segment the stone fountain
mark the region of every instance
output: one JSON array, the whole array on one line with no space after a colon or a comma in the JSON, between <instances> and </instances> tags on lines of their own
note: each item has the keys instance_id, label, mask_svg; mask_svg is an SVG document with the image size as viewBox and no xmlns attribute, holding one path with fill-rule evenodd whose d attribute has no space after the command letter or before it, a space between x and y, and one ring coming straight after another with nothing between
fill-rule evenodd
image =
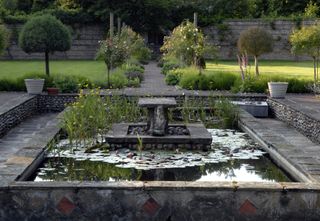
<instances>
[{"instance_id":1,"label":"stone fountain","mask_svg":"<svg viewBox=\"0 0 320 221\"><path fill-rule=\"evenodd\" d=\"M137 144L140 138L143 144L143 149L148 150L155 149L174 150L178 148L191 150L195 149L200 150L207 150L211 147L212 139L211 135L206 129L203 124L169 124L168 115L168 109L173 108L177 106L176 100L173 98L140 98L138 104L140 107L147 108L148 112L148 116L147 123L131 124L126 123L114 124L106 137L106 141L110 144L111 149L126 148L133 149L133 150L137 149Z\"/></svg>"}]
</instances>

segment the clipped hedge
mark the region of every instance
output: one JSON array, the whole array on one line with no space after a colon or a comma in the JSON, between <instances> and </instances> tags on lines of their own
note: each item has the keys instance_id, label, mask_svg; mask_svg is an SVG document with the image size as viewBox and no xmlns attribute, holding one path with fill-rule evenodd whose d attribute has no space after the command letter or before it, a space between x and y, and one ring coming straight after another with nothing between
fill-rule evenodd
<instances>
[{"instance_id":1,"label":"clipped hedge","mask_svg":"<svg viewBox=\"0 0 320 221\"><path fill-rule=\"evenodd\" d=\"M199 74L199 70L193 67L186 68L179 68L172 70L168 71L165 80L168 85L178 85L184 89L195 90L230 90L235 93L239 92L248 93L264 93L268 92L268 87L267 83L271 81L276 82L288 82L288 93L307 93L311 92L309 86L313 82L310 80L302 80L294 78L274 76L263 76L255 77L253 76L249 77L244 81L242 81L239 75L235 73L227 72L221 72L205 71L201 74Z\"/></svg>"}]
</instances>

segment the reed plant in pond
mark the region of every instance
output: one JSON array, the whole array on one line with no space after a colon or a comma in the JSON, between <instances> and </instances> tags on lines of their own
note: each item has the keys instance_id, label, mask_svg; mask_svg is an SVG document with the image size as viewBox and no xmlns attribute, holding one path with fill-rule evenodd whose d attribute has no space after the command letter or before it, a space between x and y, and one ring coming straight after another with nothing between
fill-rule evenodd
<instances>
[{"instance_id":1,"label":"reed plant in pond","mask_svg":"<svg viewBox=\"0 0 320 221\"><path fill-rule=\"evenodd\" d=\"M105 98L100 96L100 89L92 89L85 93L81 91L76 101L69 106L62 117L61 124L62 129L67 133L69 141L71 147L85 147L88 151L95 148L102 148L104 144L103 143L104 136L111 128L114 123L127 122L137 122L141 120L143 113L137 105L137 100L125 98L121 96L106 96Z\"/></svg>"}]
</instances>

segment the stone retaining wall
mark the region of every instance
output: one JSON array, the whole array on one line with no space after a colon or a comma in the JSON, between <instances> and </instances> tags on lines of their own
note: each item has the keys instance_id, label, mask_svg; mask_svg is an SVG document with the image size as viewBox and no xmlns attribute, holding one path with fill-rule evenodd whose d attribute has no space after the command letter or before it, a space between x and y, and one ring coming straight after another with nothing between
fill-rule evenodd
<instances>
[{"instance_id":1,"label":"stone retaining wall","mask_svg":"<svg viewBox=\"0 0 320 221\"><path fill-rule=\"evenodd\" d=\"M261 57L263 59L279 59L286 60L311 59L306 57L300 57L292 55L290 51L291 47L288 40L289 36L294 28L306 25L315 24L314 20L301 21L273 20L268 21L261 19L253 19L249 20L228 20L220 24L205 28L204 29L205 34L207 34L209 39L218 46L219 58L226 59L236 60L237 50L236 43L241 32L249 28L258 26L270 32L274 39L274 51ZM71 50L61 53L57 52L51 57L54 59L94 59L99 45L98 42L103 39L105 36L106 27L101 24L95 25L75 25L71 26L73 39ZM44 59L44 54L25 54L18 45L18 36L21 29L21 25L8 25L13 37L12 38L11 45L2 57L4 59Z\"/></svg>"},{"instance_id":2,"label":"stone retaining wall","mask_svg":"<svg viewBox=\"0 0 320 221\"><path fill-rule=\"evenodd\" d=\"M273 99L269 98L267 101L269 105L272 115L278 119L285 122L289 125L294 127L295 128L307 137L311 139L311 140L315 142L320 143L320 123L318 120L311 117L283 103L278 99Z\"/></svg>"},{"instance_id":3,"label":"stone retaining wall","mask_svg":"<svg viewBox=\"0 0 320 221\"><path fill-rule=\"evenodd\" d=\"M36 183L16 182L5 188L0 189L0 220L103 220L124 221L139 220L180 221L184 220L193 221L210 221L214 220L229 221L252 221L256 220L273 221L281 221L285 220L296 221L304 220L313 221L318 221L320 216L320 206L318 202L320 195L319 186L315 184L273 183L259 183L203 182L84 182L58 183L54 182L44 183Z\"/></svg>"},{"instance_id":4,"label":"stone retaining wall","mask_svg":"<svg viewBox=\"0 0 320 221\"><path fill-rule=\"evenodd\" d=\"M38 104L38 100L36 96L32 96L24 101L24 102L20 103L16 106L4 112L0 113L0 138L4 135L12 128L19 124L24 120L29 117L38 113L38 108L37 110Z\"/></svg>"}]
</instances>

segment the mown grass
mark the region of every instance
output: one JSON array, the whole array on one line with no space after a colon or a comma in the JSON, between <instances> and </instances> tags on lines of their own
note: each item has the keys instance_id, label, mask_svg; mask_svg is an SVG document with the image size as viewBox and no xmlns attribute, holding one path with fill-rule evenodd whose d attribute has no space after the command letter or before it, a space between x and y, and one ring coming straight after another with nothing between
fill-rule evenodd
<instances>
[{"instance_id":1,"label":"mown grass","mask_svg":"<svg viewBox=\"0 0 320 221\"><path fill-rule=\"evenodd\" d=\"M260 61L259 66L261 75L275 76L284 77L290 77L299 79L303 79L312 80L313 78L313 61ZM207 64L207 72L213 71L217 71L221 72L222 71L239 73L239 66L237 61L208 61ZM252 62L248 69L251 74L254 74L254 63Z\"/></svg>"},{"instance_id":2,"label":"mown grass","mask_svg":"<svg viewBox=\"0 0 320 221\"><path fill-rule=\"evenodd\" d=\"M93 81L106 81L106 69L105 65L103 61L81 60L82 61L76 60L69 60L65 61L50 61L50 67L52 75L78 75L83 76ZM35 72L40 73L44 73L44 61L37 61L31 60L33 61L0 61L0 79L15 79L20 77L27 73L31 73Z\"/></svg>"}]
</instances>

